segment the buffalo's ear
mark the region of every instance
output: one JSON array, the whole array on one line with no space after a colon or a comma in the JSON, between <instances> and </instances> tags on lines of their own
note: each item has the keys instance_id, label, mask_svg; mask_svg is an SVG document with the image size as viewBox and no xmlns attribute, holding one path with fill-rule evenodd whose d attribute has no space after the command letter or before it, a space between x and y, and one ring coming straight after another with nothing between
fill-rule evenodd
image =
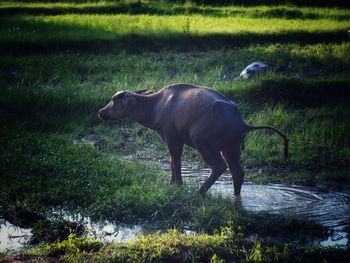
<instances>
[{"instance_id":1,"label":"buffalo's ear","mask_svg":"<svg viewBox=\"0 0 350 263\"><path fill-rule=\"evenodd\" d=\"M112 99L113 101L124 98L126 92L124 91L120 91L118 92L112 96Z\"/></svg>"},{"instance_id":2,"label":"buffalo's ear","mask_svg":"<svg viewBox=\"0 0 350 263\"><path fill-rule=\"evenodd\" d=\"M132 97L127 97L123 99L123 104L124 106L133 105L136 103L136 99Z\"/></svg>"},{"instance_id":3,"label":"buffalo's ear","mask_svg":"<svg viewBox=\"0 0 350 263\"><path fill-rule=\"evenodd\" d=\"M126 92L125 91L121 99L121 102L124 108L128 107L129 106L134 105L136 103L136 99L132 96L132 93Z\"/></svg>"}]
</instances>

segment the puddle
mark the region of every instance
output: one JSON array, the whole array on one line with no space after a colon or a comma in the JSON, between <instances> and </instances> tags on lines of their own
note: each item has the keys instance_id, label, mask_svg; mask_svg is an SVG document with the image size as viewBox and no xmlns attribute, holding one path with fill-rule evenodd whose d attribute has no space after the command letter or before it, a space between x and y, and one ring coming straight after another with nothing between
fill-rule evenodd
<instances>
[{"instance_id":1,"label":"puddle","mask_svg":"<svg viewBox=\"0 0 350 263\"><path fill-rule=\"evenodd\" d=\"M326 239L319 242L319 245L323 247L335 247L346 248L349 244L348 235L344 230L342 227L341 229L337 230L336 229L332 235L331 235Z\"/></svg>"},{"instance_id":2,"label":"puddle","mask_svg":"<svg viewBox=\"0 0 350 263\"><path fill-rule=\"evenodd\" d=\"M89 218L85 218L79 215L75 216L70 216L64 213L63 214L62 219L74 222L78 222L84 225L86 231L84 236L91 238L95 238L104 243L109 243L113 242L126 243L142 235L147 235L157 232L154 230L148 229L140 225L116 225L108 221L102 222L92 222ZM14 225L5 220L0 220L0 253L19 251L30 247L29 242L32 236L31 229L22 228Z\"/></svg>"},{"instance_id":3,"label":"puddle","mask_svg":"<svg viewBox=\"0 0 350 263\"><path fill-rule=\"evenodd\" d=\"M336 246L345 248L348 244L348 235L344 228L350 225L350 193L345 193L333 191L326 192L310 188L298 186L287 186L278 184L258 185L250 183L245 183L242 187L241 197L240 200L242 207L248 210L257 212L264 211L271 213L296 215L310 220L320 224L328 228L330 232L329 238L320 242L319 245L326 247ZM225 178L216 183L211 191L214 194L232 198L233 194L233 187L230 180Z\"/></svg>"},{"instance_id":4,"label":"puddle","mask_svg":"<svg viewBox=\"0 0 350 263\"><path fill-rule=\"evenodd\" d=\"M333 191L326 192L316 189L294 185L290 186L279 184L258 185L253 183L245 182L242 187L240 200L242 207L248 210L257 212L262 211L267 211L271 213L282 213L299 215L318 223L333 230L338 230L346 227L350 225L350 193ZM221 195L222 197L233 198L233 187L230 174L225 173L212 187L209 191L215 195ZM201 172L194 176L188 175L184 177L185 181L199 185L204 181L206 177L198 176Z\"/></svg>"},{"instance_id":5,"label":"puddle","mask_svg":"<svg viewBox=\"0 0 350 263\"><path fill-rule=\"evenodd\" d=\"M140 225L134 225L120 224L116 225L116 224L108 221L98 222L93 221L88 217L84 217L80 215L70 215L67 213L61 211L57 212L54 212L58 218L62 218L69 221L76 222L85 226L86 231L85 236L91 238L95 238L100 241L104 243L109 243L114 242L125 243L129 242L139 236L151 234L157 232Z\"/></svg>"},{"instance_id":6,"label":"puddle","mask_svg":"<svg viewBox=\"0 0 350 263\"><path fill-rule=\"evenodd\" d=\"M17 251L26 248L32 235L30 229L21 228L10 223L2 219L0 219L0 253L8 252L13 251Z\"/></svg>"},{"instance_id":7,"label":"puddle","mask_svg":"<svg viewBox=\"0 0 350 263\"><path fill-rule=\"evenodd\" d=\"M318 242L318 244L324 247L330 247L334 246L341 247L346 247L349 243L349 238L345 228L350 226L350 192L322 191L317 189L293 185L289 186L278 184L257 185L252 183L246 182L242 187L240 201L243 208L247 210L256 212L265 211L278 214L290 214L299 216L310 220L320 224L328 228L330 232L330 236L325 240ZM227 171L211 188L209 192L215 195L221 195L222 197L233 198L233 188L231 176ZM184 164L183 170L184 182L193 183L199 186L206 178L209 173L209 169L201 169L193 170Z\"/></svg>"},{"instance_id":8,"label":"puddle","mask_svg":"<svg viewBox=\"0 0 350 263\"><path fill-rule=\"evenodd\" d=\"M110 222L106 221L107 222L93 223L87 218L83 224L84 224L87 230L86 236L91 238L95 238L105 243L117 242L120 243L126 243L142 235L147 235L155 232L144 227L140 225L116 225Z\"/></svg>"},{"instance_id":9,"label":"puddle","mask_svg":"<svg viewBox=\"0 0 350 263\"><path fill-rule=\"evenodd\" d=\"M143 226L139 225L116 225L109 222L99 223L100 224L93 223L87 226L89 232L86 237L93 237L105 243L117 242L120 243L127 243L140 236L145 236L149 234L155 233L156 231L148 229Z\"/></svg>"}]
</instances>

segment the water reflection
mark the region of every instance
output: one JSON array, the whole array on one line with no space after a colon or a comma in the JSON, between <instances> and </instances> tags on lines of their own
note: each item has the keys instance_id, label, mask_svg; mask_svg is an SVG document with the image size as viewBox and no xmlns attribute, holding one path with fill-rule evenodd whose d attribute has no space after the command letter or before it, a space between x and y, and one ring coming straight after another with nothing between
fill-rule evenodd
<instances>
[{"instance_id":1,"label":"water reflection","mask_svg":"<svg viewBox=\"0 0 350 263\"><path fill-rule=\"evenodd\" d=\"M77 222L80 224L84 225L85 229L86 229L85 236L90 238L94 238L105 243L117 242L122 243L127 243L141 235L145 235L154 233L155 231L144 226L135 224L131 225L123 224L118 224L108 221L101 221L97 222L92 220L88 217L86 217L80 214L75 214L73 215L62 210L55 210L51 212L52 216L52 219L63 219L68 221Z\"/></svg>"},{"instance_id":2,"label":"water reflection","mask_svg":"<svg viewBox=\"0 0 350 263\"><path fill-rule=\"evenodd\" d=\"M10 251L17 251L24 248L29 241L32 235L31 233L31 229L27 229L18 227L2 219L0 219L0 253L2 253Z\"/></svg>"}]
</instances>

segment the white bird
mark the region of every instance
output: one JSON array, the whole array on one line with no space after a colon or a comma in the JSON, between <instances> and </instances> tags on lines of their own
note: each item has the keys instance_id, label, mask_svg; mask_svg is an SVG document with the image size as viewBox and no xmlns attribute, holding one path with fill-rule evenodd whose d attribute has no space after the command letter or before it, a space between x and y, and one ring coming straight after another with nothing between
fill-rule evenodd
<instances>
[{"instance_id":1,"label":"white bird","mask_svg":"<svg viewBox=\"0 0 350 263\"><path fill-rule=\"evenodd\" d=\"M290 70L291 68L291 62L289 62L288 66L277 66L273 64L260 61L255 61L247 66L240 74L239 77L235 78L235 80L246 79L248 79L255 75L268 72L269 71L282 72L286 72Z\"/></svg>"}]
</instances>

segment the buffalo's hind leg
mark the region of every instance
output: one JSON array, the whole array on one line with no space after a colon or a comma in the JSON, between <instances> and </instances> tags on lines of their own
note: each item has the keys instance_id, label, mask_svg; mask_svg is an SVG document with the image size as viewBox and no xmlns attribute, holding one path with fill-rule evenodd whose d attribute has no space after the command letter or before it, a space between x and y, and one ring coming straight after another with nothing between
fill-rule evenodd
<instances>
[{"instance_id":1,"label":"buffalo's hind leg","mask_svg":"<svg viewBox=\"0 0 350 263\"><path fill-rule=\"evenodd\" d=\"M183 150L183 144L181 143L168 142L168 149L170 154L171 160L171 170L172 174L170 183L171 182L173 184L177 184L181 185L183 183L181 173L181 157Z\"/></svg>"},{"instance_id":2,"label":"buffalo's hind leg","mask_svg":"<svg viewBox=\"0 0 350 263\"><path fill-rule=\"evenodd\" d=\"M201 194L205 194L209 189L221 175L222 174L224 173L227 168L225 161L222 157L220 150L210 147L198 147L197 149L200 153L205 161L209 166L211 169L210 175L209 176L206 180L200 187L197 191Z\"/></svg>"},{"instance_id":3,"label":"buffalo's hind leg","mask_svg":"<svg viewBox=\"0 0 350 263\"><path fill-rule=\"evenodd\" d=\"M243 185L244 173L241 165L240 156L240 143L236 143L232 145L232 148L226 149L223 151L223 155L228 165L230 172L232 176L234 188L234 195L236 196L240 195L241 189L242 183Z\"/></svg>"}]
</instances>

